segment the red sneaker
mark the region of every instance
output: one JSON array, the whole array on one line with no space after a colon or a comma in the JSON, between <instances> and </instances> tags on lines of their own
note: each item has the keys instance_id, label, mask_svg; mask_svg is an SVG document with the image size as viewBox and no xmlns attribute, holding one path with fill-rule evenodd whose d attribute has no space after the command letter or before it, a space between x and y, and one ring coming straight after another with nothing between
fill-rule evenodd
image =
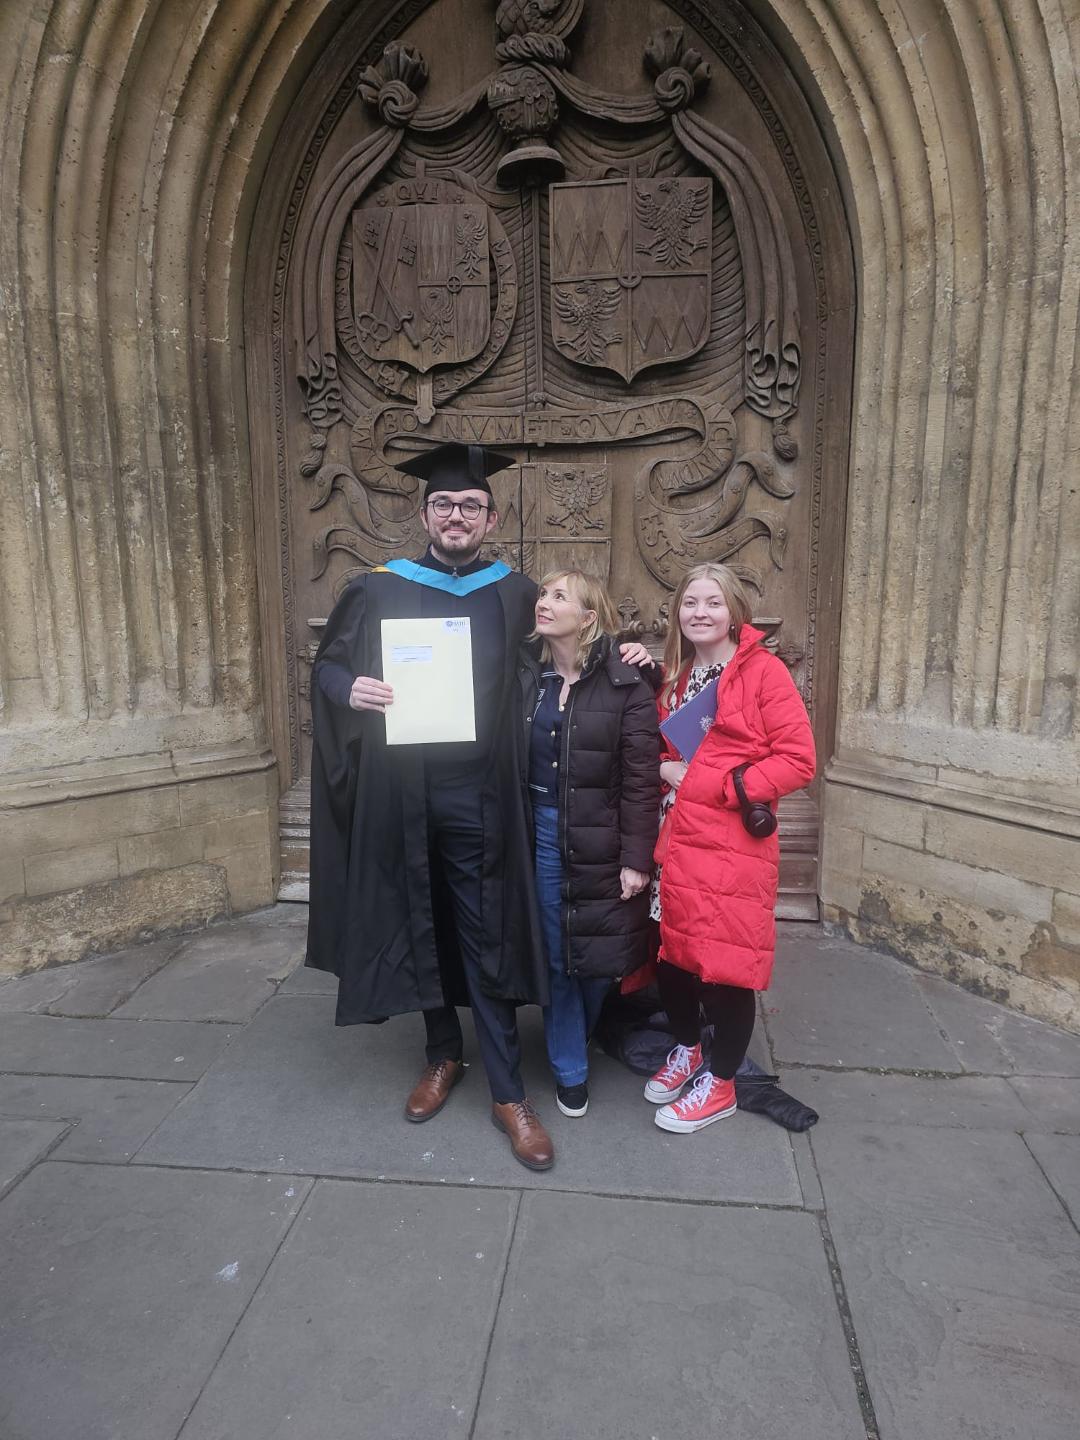
<instances>
[{"instance_id":1,"label":"red sneaker","mask_svg":"<svg viewBox=\"0 0 1080 1440\"><path fill-rule=\"evenodd\" d=\"M663 1067L648 1081L644 1090L645 1098L655 1104L663 1104L677 1097L687 1082L701 1071L703 1064L700 1043L692 1048L678 1045L671 1050Z\"/></svg>"},{"instance_id":2,"label":"red sneaker","mask_svg":"<svg viewBox=\"0 0 1080 1440\"><path fill-rule=\"evenodd\" d=\"M734 1113L737 1107L734 1080L722 1080L704 1070L688 1093L672 1104L665 1106L655 1114L655 1124L661 1128L676 1133L691 1133Z\"/></svg>"}]
</instances>

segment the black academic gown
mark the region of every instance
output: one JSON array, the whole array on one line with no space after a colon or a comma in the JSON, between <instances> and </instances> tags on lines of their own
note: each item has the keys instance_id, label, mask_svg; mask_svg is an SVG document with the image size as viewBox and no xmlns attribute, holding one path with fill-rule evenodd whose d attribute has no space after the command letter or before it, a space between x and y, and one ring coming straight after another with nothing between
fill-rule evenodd
<instances>
[{"instance_id":1,"label":"black academic gown","mask_svg":"<svg viewBox=\"0 0 1080 1440\"><path fill-rule=\"evenodd\" d=\"M338 1025L377 1022L400 1013L468 1002L446 902L429 867L423 746L387 747L383 715L334 705L312 681L313 732L309 930L306 963L339 976ZM514 712L517 648L534 623L535 584L514 571L494 584L504 613L505 679L486 769L476 783L482 787L485 841L482 903L484 930L480 985L486 994L520 1003L547 1003L547 974L535 898L531 832L516 747ZM421 615L421 587L395 574L379 571L359 577L346 589L330 617L315 662L327 658L355 674L381 678L381 620Z\"/></svg>"}]
</instances>

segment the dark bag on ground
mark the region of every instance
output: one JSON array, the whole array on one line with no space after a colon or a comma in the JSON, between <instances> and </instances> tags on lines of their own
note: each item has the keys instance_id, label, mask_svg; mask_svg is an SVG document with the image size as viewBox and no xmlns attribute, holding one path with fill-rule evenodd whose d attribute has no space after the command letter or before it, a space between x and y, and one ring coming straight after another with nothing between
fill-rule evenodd
<instances>
[{"instance_id":1,"label":"dark bag on ground","mask_svg":"<svg viewBox=\"0 0 1080 1440\"><path fill-rule=\"evenodd\" d=\"M676 1042L655 990L643 990L624 997L615 987L607 997L592 1037L604 1052L639 1075L650 1076L660 1069ZM800 1132L808 1129L818 1121L818 1113L782 1090L777 1077L764 1071L747 1056L734 1077L738 1109L766 1115L788 1130ZM712 1036L711 1027L705 1026L702 1037L703 1052L707 1055Z\"/></svg>"}]
</instances>

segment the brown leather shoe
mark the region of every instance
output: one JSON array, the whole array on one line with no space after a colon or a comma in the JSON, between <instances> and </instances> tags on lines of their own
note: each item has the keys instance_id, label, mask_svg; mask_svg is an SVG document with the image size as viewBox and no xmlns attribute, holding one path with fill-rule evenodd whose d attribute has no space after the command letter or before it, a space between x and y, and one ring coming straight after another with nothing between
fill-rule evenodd
<instances>
[{"instance_id":1,"label":"brown leather shoe","mask_svg":"<svg viewBox=\"0 0 1080 1440\"><path fill-rule=\"evenodd\" d=\"M509 1136L513 1154L519 1162L533 1170L546 1170L552 1167L554 1160L554 1145L531 1103L527 1099L519 1102L493 1103L491 1116L493 1124Z\"/></svg>"},{"instance_id":2,"label":"brown leather shoe","mask_svg":"<svg viewBox=\"0 0 1080 1440\"><path fill-rule=\"evenodd\" d=\"M447 1059L427 1066L405 1104L405 1118L411 1122L420 1123L430 1119L443 1108L453 1088L464 1076L466 1067L463 1062Z\"/></svg>"}]
</instances>

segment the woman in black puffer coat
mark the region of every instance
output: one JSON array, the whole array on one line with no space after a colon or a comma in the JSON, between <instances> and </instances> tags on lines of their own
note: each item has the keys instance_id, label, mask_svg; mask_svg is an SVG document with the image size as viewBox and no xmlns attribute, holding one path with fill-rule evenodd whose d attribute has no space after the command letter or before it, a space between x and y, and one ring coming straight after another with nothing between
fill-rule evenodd
<instances>
[{"instance_id":1,"label":"woman in black puffer coat","mask_svg":"<svg viewBox=\"0 0 1080 1440\"><path fill-rule=\"evenodd\" d=\"M566 1115L581 1116L588 1107L586 1042L611 982L643 965L649 956L648 886L658 825L659 749L656 708L651 684L613 648L614 611L600 583L576 570L549 574L539 585L534 636L522 648L519 670L522 723L521 777L530 801L534 825L537 890L551 980L551 1000L544 1010L545 1033L559 1108ZM641 646L627 651L629 660L649 660Z\"/></svg>"}]
</instances>

